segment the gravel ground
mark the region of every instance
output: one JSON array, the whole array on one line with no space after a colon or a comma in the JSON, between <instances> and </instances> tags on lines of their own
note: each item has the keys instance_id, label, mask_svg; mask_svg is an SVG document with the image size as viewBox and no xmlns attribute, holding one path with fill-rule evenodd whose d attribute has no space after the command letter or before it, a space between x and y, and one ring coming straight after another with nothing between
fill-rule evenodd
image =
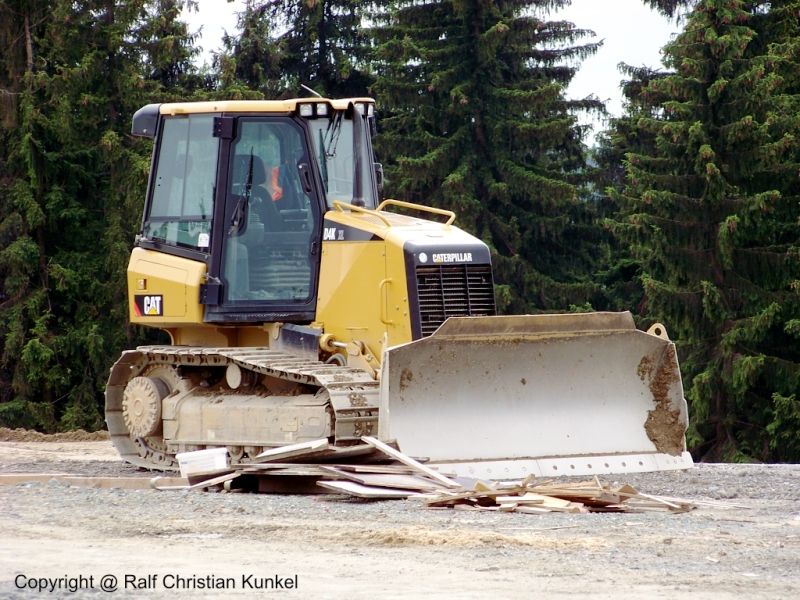
<instances>
[{"instance_id":1,"label":"gravel ground","mask_svg":"<svg viewBox=\"0 0 800 600\"><path fill-rule=\"evenodd\" d=\"M800 596L800 465L699 465L689 471L603 477L604 481L629 483L644 493L685 497L701 501L698 510L684 514L545 514L481 513L426 509L416 500L375 502L348 500L338 496L297 496L77 488L51 482L0 486L0 598L92 598L110 595L100 589L103 575L117 577L117 597L176 598L262 597L301 598L576 598L787 598ZM108 442L23 443L1 442L0 472L54 472L87 475L151 476L118 462ZM16 587L39 578L54 591ZM70 593L70 583L82 588Z\"/></svg>"}]
</instances>

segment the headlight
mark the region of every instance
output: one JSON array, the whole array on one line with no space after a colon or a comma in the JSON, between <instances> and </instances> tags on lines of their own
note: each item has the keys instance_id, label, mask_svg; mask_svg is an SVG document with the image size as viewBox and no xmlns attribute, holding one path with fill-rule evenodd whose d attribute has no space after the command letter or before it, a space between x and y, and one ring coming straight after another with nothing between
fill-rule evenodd
<instances>
[{"instance_id":1,"label":"headlight","mask_svg":"<svg viewBox=\"0 0 800 600\"><path fill-rule=\"evenodd\" d=\"M305 118L324 117L328 117L330 113L330 106L325 102L314 102L310 103L298 103L297 108L299 115Z\"/></svg>"}]
</instances>

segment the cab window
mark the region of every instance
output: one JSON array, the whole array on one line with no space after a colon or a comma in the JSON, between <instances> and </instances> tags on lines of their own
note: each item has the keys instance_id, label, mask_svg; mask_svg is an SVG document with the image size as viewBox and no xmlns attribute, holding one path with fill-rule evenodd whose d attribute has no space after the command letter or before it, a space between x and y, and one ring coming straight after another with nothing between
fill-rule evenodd
<instances>
[{"instance_id":1,"label":"cab window","mask_svg":"<svg viewBox=\"0 0 800 600\"><path fill-rule=\"evenodd\" d=\"M162 126L160 147L152 187L149 211L145 218L143 234L145 238L171 245L208 251L210 244L214 189L217 161L218 138L213 137L213 115L191 115L165 118Z\"/></svg>"},{"instance_id":2,"label":"cab window","mask_svg":"<svg viewBox=\"0 0 800 600\"><path fill-rule=\"evenodd\" d=\"M356 202L368 208L375 208L376 200L372 186L372 177L373 161L366 143L366 121L362 118L362 143L356 144L354 139L355 131L353 116L347 116L344 111L336 111L331 119L310 119L309 125L328 207L332 208L335 201L350 204ZM354 198L357 191L361 193L361 198Z\"/></svg>"},{"instance_id":3,"label":"cab window","mask_svg":"<svg viewBox=\"0 0 800 600\"><path fill-rule=\"evenodd\" d=\"M237 136L230 147L229 182L225 203L225 220L222 276L225 283L225 302L242 304L265 303L283 304L305 303L311 300L316 260L312 254L318 209L314 209L312 199L302 186L299 169L308 162L304 132L289 119L270 117L242 117L238 119Z\"/></svg>"}]
</instances>

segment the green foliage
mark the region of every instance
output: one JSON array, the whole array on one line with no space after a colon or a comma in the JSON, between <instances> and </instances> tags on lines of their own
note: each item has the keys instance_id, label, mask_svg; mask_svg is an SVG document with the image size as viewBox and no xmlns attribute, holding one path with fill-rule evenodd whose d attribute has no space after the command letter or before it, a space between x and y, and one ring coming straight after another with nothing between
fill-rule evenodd
<instances>
[{"instance_id":1,"label":"green foliage","mask_svg":"<svg viewBox=\"0 0 800 600\"><path fill-rule=\"evenodd\" d=\"M226 89L242 84L268 98L295 97L302 94L301 84L307 85L322 95L333 97L354 97L365 96L372 81L366 59L369 42L360 25L365 4L356 0L248 0L239 16L237 35L224 37L224 50L217 60L221 88Z\"/></svg>"},{"instance_id":2,"label":"green foliage","mask_svg":"<svg viewBox=\"0 0 800 600\"><path fill-rule=\"evenodd\" d=\"M123 349L147 342L145 332L127 325L125 269L140 218L151 145L127 135L131 113L148 102L226 97L233 99L296 96L302 82L329 96L376 95L381 116L377 149L386 166L387 190L399 197L456 211L461 225L484 239L492 248L496 269L496 298L500 312L629 308L643 321L663 321L678 346L692 422L687 439L699 458L800 461L800 127L799 0L644 0L668 16L686 14L684 31L664 48L669 71L623 66L626 114L614 121L587 165L576 111L604 109L596 99L568 100L564 91L582 60L598 48L584 42L588 33L571 24L548 20L548 12L568 0L444 0L356 2L352 0L249 0L211 73L195 70L196 41L179 18L182 8L198 8L194 0L72 1L0 0L0 291L0 425L33 427L44 430L102 426L102 394L109 367Z\"/></svg>"},{"instance_id":3,"label":"green foliage","mask_svg":"<svg viewBox=\"0 0 800 600\"><path fill-rule=\"evenodd\" d=\"M796 283L800 274L800 197L797 105L799 101L797 1L749 2L738 0L699 0L688 15L684 31L664 48L666 64L673 70L666 73L629 69L627 114L614 123L603 150L606 161L624 156L626 178L611 180L610 201L620 208L622 218L608 220L608 224L641 267L645 314L665 323L678 344L693 426L688 439L699 456L714 459L798 460L797 445L774 443L798 431L794 394L800 387L800 347L794 334L800 309Z\"/></svg>"},{"instance_id":4,"label":"green foliage","mask_svg":"<svg viewBox=\"0 0 800 600\"><path fill-rule=\"evenodd\" d=\"M564 2L490 2L464 1L396 2L390 11L378 11L373 17L375 84L372 88L382 115L376 149L385 167L388 195L456 211L460 225L485 240L493 251L499 308L512 312L559 310L597 300L601 290L589 278L595 269L603 236L594 225L594 207L580 197L587 180L581 133L574 112L586 109L602 110L602 104L594 100L570 101L563 94L580 60L596 51L597 44L579 44L588 33L567 23L546 20L546 12Z\"/></svg>"},{"instance_id":5,"label":"green foliage","mask_svg":"<svg viewBox=\"0 0 800 600\"><path fill-rule=\"evenodd\" d=\"M800 452L800 437L798 433L800 429L800 401L795 394L787 396L776 393L772 395L772 418L766 428L769 438L769 447L777 462L796 462Z\"/></svg>"},{"instance_id":6,"label":"green foliage","mask_svg":"<svg viewBox=\"0 0 800 600\"><path fill-rule=\"evenodd\" d=\"M0 425L37 427L46 430L80 427L94 429L102 426L102 395L109 368L122 349L143 340L143 334L127 326L126 266L134 235L139 226L151 145L127 136L132 113L147 102L166 100L164 90L178 97L187 95L204 84L192 68L193 41L177 18L186 2L178 0L139 0L123 3L96 0L79 3L57 0L50 2L0 2L0 39L9 50L0 56L0 89L12 93L13 102L0 104L0 345Z\"/></svg>"}]
</instances>

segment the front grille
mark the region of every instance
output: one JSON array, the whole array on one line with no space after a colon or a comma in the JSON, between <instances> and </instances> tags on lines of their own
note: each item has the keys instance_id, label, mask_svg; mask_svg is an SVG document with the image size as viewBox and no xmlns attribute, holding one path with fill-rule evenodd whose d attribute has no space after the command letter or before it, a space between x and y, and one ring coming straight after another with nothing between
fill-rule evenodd
<instances>
[{"instance_id":1,"label":"front grille","mask_svg":"<svg viewBox=\"0 0 800 600\"><path fill-rule=\"evenodd\" d=\"M417 266L416 271L420 332L423 337L432 334L447 318L455 316L487 316L495 314L495 306L491 265L474 265Z\"/></svg>"}]
</instances>

